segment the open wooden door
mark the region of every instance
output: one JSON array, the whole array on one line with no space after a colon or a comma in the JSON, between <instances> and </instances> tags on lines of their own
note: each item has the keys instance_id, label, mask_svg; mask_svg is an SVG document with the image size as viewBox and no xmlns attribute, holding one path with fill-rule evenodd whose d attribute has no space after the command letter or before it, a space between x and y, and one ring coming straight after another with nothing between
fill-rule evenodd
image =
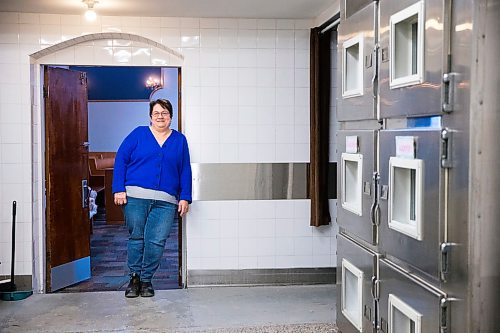
<instances>
[{"instance_id":1,"label":"open wooden door","mask_svg":"<svg viewBox=\"0 0 500 333\"><path fill-rule=\"evenodd\" d=\"M45 136L46 220L46 289L48 293L90 278L90 230L88 206L88 190L87 186L88 172L88 147L87 82L85 73L59 68L44 67Z\"/></svg>"}]
</instances>

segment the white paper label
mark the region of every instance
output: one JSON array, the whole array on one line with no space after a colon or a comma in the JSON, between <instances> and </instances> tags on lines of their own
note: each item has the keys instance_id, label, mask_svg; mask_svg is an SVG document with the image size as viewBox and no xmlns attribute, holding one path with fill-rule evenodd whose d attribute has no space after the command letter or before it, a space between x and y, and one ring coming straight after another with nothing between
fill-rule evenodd
<instances>
[{"instance_id":1,"label":"white paper label","mask_svg":"<svg viewBox=\"0 0 500 333\"><path fill-rule=\"evenodd\" d=\"M346 153L358 153L358 137L356 136L346 136Z\"/></svg>"},{"instance_id":2,"label":"white paper label","mask_svg":"<svg viewBox=\"0 0 500 333\"><path fill-rule=\"evenodd\" d=\"M410 159L414 159L415 157L415 138L412 136L397 136L395 137L396 143L396 157Z\"/></svg>"}]
</instances>

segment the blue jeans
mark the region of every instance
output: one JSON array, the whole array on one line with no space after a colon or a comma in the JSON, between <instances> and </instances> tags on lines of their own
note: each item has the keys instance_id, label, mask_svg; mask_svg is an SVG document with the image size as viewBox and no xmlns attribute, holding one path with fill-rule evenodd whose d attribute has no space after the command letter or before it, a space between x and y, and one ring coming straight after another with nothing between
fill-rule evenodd
<instances>
[{"instance_id":1,"label":"blue jeans","mask_svg":"<svg viewBox=\"0 0 500 333\"><path fill-rule=\"evenodd\" d=\"M150 282L158 267L163 254L165 244L173 223L177 206L171 203L159 200L142 199L130 197L127 197L127 202L123 207L125 220L129 233L127 252L128 257L127 262L130 274L136 273L139 275L142 282Z\"/></svg>"}]
</instances>

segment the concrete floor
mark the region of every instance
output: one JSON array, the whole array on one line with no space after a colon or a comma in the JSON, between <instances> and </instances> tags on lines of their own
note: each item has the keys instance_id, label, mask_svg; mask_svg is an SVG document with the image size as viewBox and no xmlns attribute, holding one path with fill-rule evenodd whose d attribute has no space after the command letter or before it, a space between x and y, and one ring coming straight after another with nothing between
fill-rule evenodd
<instances>
[{"instance_id":1,"label":"concrete floor","mask_svg":"<svg viewBox=\"0 0 500 333\"><path fill-rule=\"evenodd\" d=\"M21 301L13 302L0 301L0 332L173 332L236 332L240 333L259 332L336 332L334 325L335 320L336 294L334 285L314 285L310 286L223 287L157 291L156 297L147 298L125 299L122 292L108 292L53 294L38 294Z\"/></svg>"}]
</instances>

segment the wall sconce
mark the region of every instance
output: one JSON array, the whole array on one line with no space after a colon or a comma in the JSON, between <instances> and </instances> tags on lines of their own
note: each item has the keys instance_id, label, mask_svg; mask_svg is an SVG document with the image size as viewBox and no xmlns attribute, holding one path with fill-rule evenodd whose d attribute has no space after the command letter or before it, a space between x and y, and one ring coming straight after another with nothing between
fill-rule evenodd
<instances>
[{"instance_id":1,"label":"wall sconce","mask_svg":"<svg viewBox=\"0 0 500 333\"><path fill-rule=\"evenodd\" d=\"M88 9L87 10L84 15L87 21L93 21L95 20L97 16L96 13L93 8L96 3L98 3L98 1L96 0L82 0L83 3L86 4Z\"/></svg>"},{"instance_id":2,"label":"wall sconce","mask_svg":"<svg viewBox=\"0 0 500 333\"><path fill-rule=\"evenodd\" d=\"M150 76L146 81L145 83L146 87L152 90L153 91L155 91L161 88L162 88L162 84L159 78L154 78Z\"/></svg>"}]
</instances>

